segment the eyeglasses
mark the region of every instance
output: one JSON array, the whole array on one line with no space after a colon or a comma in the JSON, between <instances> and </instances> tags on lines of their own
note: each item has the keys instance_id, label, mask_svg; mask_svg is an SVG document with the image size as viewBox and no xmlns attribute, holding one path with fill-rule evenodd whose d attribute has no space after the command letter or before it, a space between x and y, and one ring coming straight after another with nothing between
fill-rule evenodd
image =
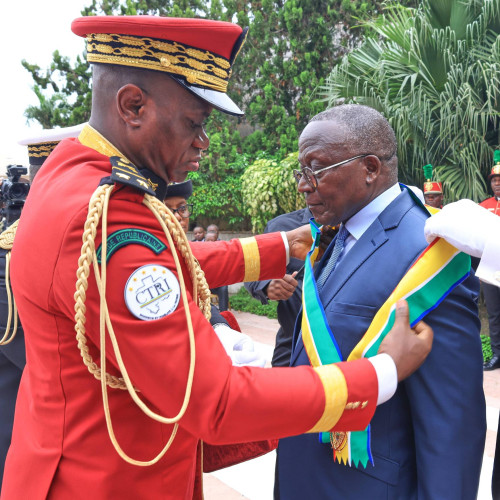
<instances>
[{"instance_id":1,"label":"eyeglasses","mask_svg":"<svg viewBox=\"0 0 500 500\"><path fill-rule=\"evenodd\" d=\"M318 184L317 174L318 174L332 168L343 165L356 159L365 157L370 155L366 154L358 155L349 159L343 161L323 168L318 170L314 171L309 167L303 167L299 170L297 169L293 170L293 174L295 179L298 184L303 176L310 187L314 190L317 188Z\"/></svg>"},{"instance_id":2,"label":"eyeglasses","mask_svg":"<svg viewBox=\"0 0 500 500\"><path fill-rule=\"evenodd\" d=\"M193 204L187 204L179 207L175 209L171 208L171 212L175 213L179 213L179 215L183 218L188 218L193 212Z\"/></svg>"}]
</instances>

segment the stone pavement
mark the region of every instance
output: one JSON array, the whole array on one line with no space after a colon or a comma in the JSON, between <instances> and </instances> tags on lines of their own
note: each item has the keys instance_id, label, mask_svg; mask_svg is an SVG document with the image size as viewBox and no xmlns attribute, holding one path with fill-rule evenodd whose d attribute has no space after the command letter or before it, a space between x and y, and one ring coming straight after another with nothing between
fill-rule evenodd
<instances>
[{"instance_id":1,"label":"stone pavement","mask_svg":"<svg viewBox=\"0 0 500 500\"><path fill-rule=\"evenodd\" d=\"M204 500L272 500L275 460L275 452L271 452L265 456L209 474L204 474ZM484 389L487 407L487 433L478 500L491 500L491 490L490 486L500 406L500 369L484 373ZM233 311L243 332L251 336L256 343L256 347L270 360L278 327L277 320L271 320L267 318L250 314Z\"/></svg>"}]
</instances>

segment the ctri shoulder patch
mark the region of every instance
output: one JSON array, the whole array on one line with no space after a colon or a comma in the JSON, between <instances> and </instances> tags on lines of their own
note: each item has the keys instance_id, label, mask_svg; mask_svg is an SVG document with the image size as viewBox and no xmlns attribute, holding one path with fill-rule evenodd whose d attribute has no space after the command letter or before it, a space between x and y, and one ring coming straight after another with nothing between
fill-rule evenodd
<instances>
[{"instance_id":1,"label":"ctri shoulder patch","mask_svg":"<svg viewBox=\"0 0 500 500\"><path fill-rule=\"evenodd\" d=\"M147 321L160 319L170 314L175 311L179 303L180 297L180 286L176 277L170 270L163 266L152 264L147 264L135 270L130 276L126 284L124 292L125 303L131 314L141 320Z\"/></svg>"},{"instance_id":2,"label":"ctri shoulder patch","mask_svg":"<svg viewBox=\"0 0 500 500\"><path fill-rule=\"evenodd\" d=\"M156 186L147 178L142 174L141 174L136 166L128 160L117 156L111 156L110 160L112 167L111 180L112 182L130 186L142 192L155 196L155 192Z\"/></svg>"},{"instance_id":3,"label":"ctri shoulder patch","mask_svg":"<svg viewBox=\"0 0 500 500\"><path fill-rule=\"evenodd\" d=\"M144 230L133 228L128 228L126 229L118 230L109 235L107 239L107 249L106 262L108 262L112 255L118 251L122 247L132 244L138 244L148 248L157 255L164 251L167 247L167 245L155 236ZM98 263L101 264L102 243L98 248L96 252Z\"/></svg>"}]
</instances>

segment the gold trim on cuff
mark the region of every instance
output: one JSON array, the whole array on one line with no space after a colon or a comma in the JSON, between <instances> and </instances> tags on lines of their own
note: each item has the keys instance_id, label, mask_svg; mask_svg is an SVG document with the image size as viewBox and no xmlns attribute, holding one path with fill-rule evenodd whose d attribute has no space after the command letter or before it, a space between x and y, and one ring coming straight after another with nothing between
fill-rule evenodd
<instances>
[{"instance_id":1,"label":"gold trim on cuff","mask_svg":"<svg viewBox=\"0 0 500 500\"><path fill-rule=\"evenodd\" d=\"M346 406L348 394L346 381L342 372L336 365L332 364L313 368L319 376L323 385L325 393L325 408L322 416L315 425L309 432L326 432L331 430L341 417Z\"/></svg>"},{"instance_id":2,"label":"gold trim on cuff","mask_svg":"<svg viewBox=\"0 0 500 500\"><path fill-rule=\"evenodd\" d=\"M243 238L239 240L241 244L243 252L245 268L245 272L243 281L246 282L254 281L258 281L260 277L260 255L257 241L255 237L250 237L248 238Z\"/></svg>"}]
</instances>

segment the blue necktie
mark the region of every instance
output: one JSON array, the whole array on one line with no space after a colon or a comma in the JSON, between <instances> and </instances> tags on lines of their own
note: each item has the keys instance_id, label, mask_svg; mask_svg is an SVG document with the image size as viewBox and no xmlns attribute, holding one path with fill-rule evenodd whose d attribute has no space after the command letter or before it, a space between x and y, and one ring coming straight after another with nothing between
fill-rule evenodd
<instances>
[{"instance_id":1,"label":"blue necktie","mask_svg":"<svg viewBox=\"0 0 500 500\"><path fill-rule=\"evenodd\" d=\"M331 272L334 270L338 259L344 248L346 238L349 234L349 231L346 229L344 224L342 224L336 239L335 244L330 257L328 261L322 270L320 275L317 281L317 288L319 293L322 290L323 286Z\"/></svg>"}]
</instances>

